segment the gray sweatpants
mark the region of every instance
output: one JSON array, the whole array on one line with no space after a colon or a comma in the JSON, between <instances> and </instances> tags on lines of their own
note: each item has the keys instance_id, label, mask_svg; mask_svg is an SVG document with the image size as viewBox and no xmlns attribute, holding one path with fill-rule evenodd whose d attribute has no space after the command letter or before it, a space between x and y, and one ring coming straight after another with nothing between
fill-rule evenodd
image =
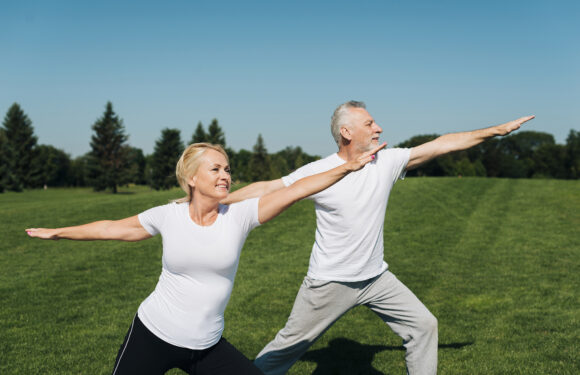
<instances>
[{"instance_id":1,"label":"gray sweatpants","mask_svg":"<svg viewBox=\"0 0 580 375\"><path fill-rule=\"evenodd\" d=\"M275 375L284 374L331 325L350 309L359 305L365 305L377 314L402 340L407 353L405 357L408 375L422 375L437 374L437 349L438 343L437 320L413 293L388 270L372 279L359 282L340 282L316 280L306 276L296 298L291 314L284 328L278 332L275 338L258 354L254 364L267 375Z\"/></svg>"}]
</instances>

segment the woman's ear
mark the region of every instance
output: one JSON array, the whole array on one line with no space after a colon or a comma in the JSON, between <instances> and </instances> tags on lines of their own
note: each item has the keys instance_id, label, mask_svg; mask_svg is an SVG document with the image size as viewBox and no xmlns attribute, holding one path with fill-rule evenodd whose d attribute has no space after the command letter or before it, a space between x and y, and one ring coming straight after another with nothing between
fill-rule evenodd
<instances>
[{"instance_id":1,"label":"woman's ear","mask_svg":"<svg viewBox=\"0 0 580 375\"><path fill-rule=\"evenodd\" d=\"M189 178L187 182L190 187L194 188L195 186L195 185L197 178L196 176L193 176Z\"/></svg>"}]
</instances>

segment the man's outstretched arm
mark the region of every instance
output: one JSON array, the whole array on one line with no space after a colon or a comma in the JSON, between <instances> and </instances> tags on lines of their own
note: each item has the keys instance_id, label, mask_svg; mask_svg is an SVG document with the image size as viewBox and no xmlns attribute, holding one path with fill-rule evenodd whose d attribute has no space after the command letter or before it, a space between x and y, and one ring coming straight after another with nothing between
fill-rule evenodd
<instances>
[{"instance_id":1,"label":"man's outstretched arm","mask_svg":"<svg viewBox=\"0 0 580 375\"><path fill-rule=\"evenodd\" d=\"M409 161L406 168L408 170L413 169L435 158L449 153L468 149L496 136L504 136L520 128L522 124L534 118L536 116L526 116L503 124L473 131L447 134L439 137L434 140L412 148Z\"/></svg>"},{"instance_id":2,"label":"man's outstretched arm","mask_svg":"<svg viewBox=\"0 0 580 375\"><path fill-rule=\"evenodd\" d=\"M228 205L234 203L251 198L260 197L266 194L276 191L285 187L282 179L275 179L277 180L255 182L231 193L223 200L219 203Z\"/></svg>"}]
</instances>

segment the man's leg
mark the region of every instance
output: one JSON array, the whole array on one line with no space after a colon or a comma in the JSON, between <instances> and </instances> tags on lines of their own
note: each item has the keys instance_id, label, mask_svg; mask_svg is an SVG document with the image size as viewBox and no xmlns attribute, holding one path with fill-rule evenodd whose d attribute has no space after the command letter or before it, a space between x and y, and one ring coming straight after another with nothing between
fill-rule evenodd
<instances>
[{"instance_id":1,"label":"man's leg","mask_svg":"<svg viewBox=\"0 0 580 375\"><path fill-rule=\"evenodd\" d=\"M356 304L356 294L353 289L341 283L329 281L314 280L306 276L298 293L290 316L284 328L278 332L276 336L258 355L255 361L256 366L262 370L266 375L272 375L285 374L288 370L307 350L312 343L319 337L337 320L346 312Z\"/></svg>"},{"instance_id":2,"label":"man's leg","mask_svg":"<svg viewBox=\"0 0 580 375\"><path fill-rule=\"evenodd\" d=\"M403 344L407 350L405 358L408 374L413 375L417 374L422 375L437 374L437 355L438 343L437 320L433 315L413 293L389 271L386 271L366 287L359 297L359 303L367 306L379 316L399 336L403 339Z\"/></svg>"}]
</instances>

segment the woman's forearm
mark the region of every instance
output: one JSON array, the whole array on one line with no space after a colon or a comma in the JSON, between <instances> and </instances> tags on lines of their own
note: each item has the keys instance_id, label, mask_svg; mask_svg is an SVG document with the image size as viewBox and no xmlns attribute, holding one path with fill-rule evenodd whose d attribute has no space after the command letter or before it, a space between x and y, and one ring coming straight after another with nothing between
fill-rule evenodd
<instances>
[{"instance_id":1,"label":"woman's forearm","mask_svg":"<svg viewBox=\"0 0 580 375\"><path fill-rule=\"evenodd\" d=\"M152 236L143 228L136 215L125 219L113 221L114 220L103 220L77 226L64 227L51 229L47 228L30 228L25 230L30 237L34 237L42 239L48 239L57 240L62 239L91 241L89 240L107 240L138 241Z\"/></svg>"}]
</instances>

